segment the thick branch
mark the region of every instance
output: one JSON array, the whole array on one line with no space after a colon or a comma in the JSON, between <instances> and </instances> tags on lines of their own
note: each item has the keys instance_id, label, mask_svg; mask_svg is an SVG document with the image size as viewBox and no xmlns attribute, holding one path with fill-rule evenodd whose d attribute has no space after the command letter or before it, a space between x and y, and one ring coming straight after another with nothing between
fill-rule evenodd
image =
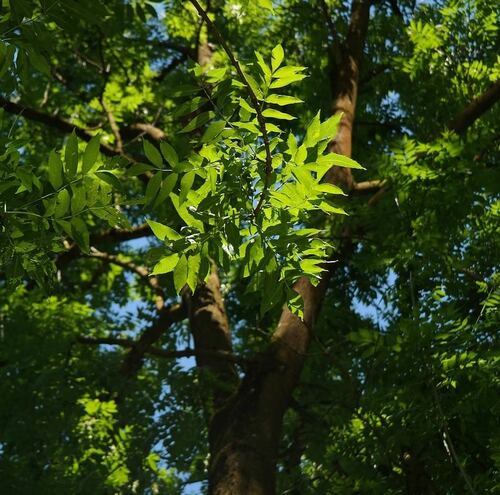
<instances>
[{"instance_id":1,"label":"thick branch","mask_svg":"<svg viewBox=\"0 0 500 495\"><path fill-rule=\"evenodd\" d=\"M152 235L151 228L146 224L145 224L130 230L118 229L109 229L111 230L95 233L90 236L90 245L92 246L109 243L119 243ZM80 250L77 244L75 242L69 246L68 250L58 256L55 262L58 269L61 269L74 259L80 256Z\"/></svg>"},{"instance_id":2,"label":"thick branch","mask_svg":"<svg viewBox=\"0 0 500 495\"><path fill-rule=\"evenodd\" d=\"M57 117L6 99L0 96L0 106L7 112L12 114L21 116L26 119L43 124L65 134L69 134L73 132L81 139L88 142L95 135L85 129L75 125L61 117ZM146 134L155 141L159 141L165 138L165 133L160 129L150 124L142 123L135 123L126 127L121 131L124 135L129 135L137 136L141 134ZM111 157L121 155L119 148L115 149L104 143L100 143L100 151L105 155ZM116 137L121 132L116 128L113 131ZM133 161L133 158L127 157Z\"/></svg>"},{"instance_id":3,"label":"thick branch","mask_svg":"<svg viewBox=\"0 0 500 495\"><path fill-rule=\"evenodd\" d=\"M131 377L135 375L140 368L144 357L150 347L160 339L163 334L173 323L178 322L186 318L186 309L184 304L179 304L166 308L165 306L160 312L158 319L148 328L143 332L139 338L134 344L125 358L122 364L121 373L127 377Z\"/></svg>"},{"instance_id":4,"label":"thick branch","mask_svg":"<svg viewBox=\"0 0 500 495\"><path fill-rule=\"evenodd\" d=\"M274 493L275 483L275 469L284 414L289 404L292 393L299 379L314 326L327 286L328 271L316 288L305 278L300 279L294 288L302 296L304 303L304 320L300 319L286 308L283 312L269 348L263 357L261 366L254 366L246 375L236 394L229 399L224 407L214 418L210 437L212 456L209 473L209 491L215 495L230 493ZM370 2L354 0L346 43L342 51L343 62L337 69L333 109L334 113L342 111L343 115L338 134L330 150L349 156L351 152L352 126L356 103L359 68L368 23ZM352 181L336 174L330 174L328 180L336 184L352 185ZM235 466L250 466L235 473Z\"/></svg>"},{"instance_id":5,"label":"thick branch","mask_svg":"<svg viewBox=\"0 0 500 495\"><path fill-rule=\"evenodd\" d=\"M78 137L86 141L90 141L94 135L82 128L77 126L62 118L53 116L25 106L21 104L10 101L0 96L0 106L9 113L19 115L27 119L44 124L61 132L68 134L74 131ZM102 153L108 156L116 156L118 153L113 148L108 145L101 143L100 148Z\"/></svg>"},{"instance_id":6,"label":"thick branch","mask_svg":"<svg viewBox=\"0 0 500 495\"><path fill-rule=\"evenodd\" d=\"M500 98L500 80L494 83L483 93L474 99L452 119L448 125L448 129L462 135L477 120L497 103ZM379 181L379 186L377 192L372 196L368 202L368 206L373 206L378 203L388 190L388 185L386 180ZM373 183L378 181L369 181L365 183L354 184L354 191L360 191L364 184Z\"/></svg>"},{"instance_id":7,"label":"thick branch","mask_svg":"<svg viewBox=\"0 0 500 495\"><path fill-rule=\"evenodd\" d=\"M459 134L464 132L478 119L491 108L500 98L500 80L497 80L483 93L470 102L463 110L452 119L448 125L449 129Z\"/></svg>"},{"instance_id":8,"label":"thick branch","mask_svg":"<svg viewBox=\"0 0 500 495\"><path fill-rule=\"evenodd\" d=\"M140 238L150 236L152 235L152 230L148 224L144 224L129 230L121 229L112 229L91 235L90 240L90 244L95 244L111 242L113 243L126 241Z\"/></svg>"},{"instance_id":9,"label":"thick branch","mask_svg":"<svg viewBox=\"0 0 500 495\"><path fill-rule=\"evenodd\" d=\"M206 281L198 286L194 294L185 293L184 298L188 307L189 319L194 342L196 349L205 353L197 357L197 365L200 369L202 380L208 380L214 390L210 390L215 409L219 408L223 403L233 392L239 381L237 371L231 363L212 359L205 351L221 351L232 355L232 348L231 335L220 288L220 283L217 273L214 269ZM207 410L214 409L208 404Z\"/></svg>"},{"instance_id":10,"label":"thick branch","mask_svg":"<svg viewBox=\"0 0 500 495\"><path fill-rule=\"evenodd\" d=\"M160 141L166 138L165 132L159 128L151 124L145 123L133 123L123 131L135 137L145 134L149 136L152 140L156 141Z\"/></svg>"},{"instance_id":11,"label":"thick branch","mask_svg":"<svg viewBox=\"0 0 500 495\"><path fill-rule=\"evenodd\" d=\"M334 40L336 36L336 32L334 24L333 24L330 12L325 0L320 0L320 6L322 10L323 15L328 27L329 33L331 35L333 40Z\"/></svg>"}]
</instances>

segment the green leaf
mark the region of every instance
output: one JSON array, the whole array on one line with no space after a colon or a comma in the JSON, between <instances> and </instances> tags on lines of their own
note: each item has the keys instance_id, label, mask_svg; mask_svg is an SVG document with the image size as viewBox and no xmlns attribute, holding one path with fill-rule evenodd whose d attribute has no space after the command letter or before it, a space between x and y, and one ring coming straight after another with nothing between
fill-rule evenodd
<instances>
[{"instance_id":1,"label":"green leaf","mask_svg":"<svg viewBox=\"0 0 500 495\"><path fill-rule=\"evenodd\" d=\"M259 85L253 77L248 74L244 73L248 84L251 88L253 91L255 95L259 100L263 98L262 92Z\"/></svg>"},{"instance_id":2,"label":"green leaf","mask_svg":"<svg viewBox=\"0 0 500 495\"><path fill-rule=\"evenodd\" d=\"M327 155L332 161L332 165L348 168L360 169L364 170L366 169L354 160L348 157L338 154L334 153L330 153ZM318 164L320 161L318 158Z\"/></svg>"},{"instance_id":3,"label":"green leaf","mask_svg":"<svg viewBox=\"0 0 500 495\"><path fill-rule=\"evenodd\" d=\"M182 238L182 236L178 234L175 230L165 225L155 221L147 219L147 223L152 229L154 235L159 239L163 241L167 240L174 241L178 240Z\"/></svg>"},{"instance_id":4,"label":"green leaf","mask_svg":"<svg viewBox=\"0 0 500 495\"><path fill-rule=\"evenodd\" d=\"M324 261L317 259L309 259L307 258L300 261L300 266L303 272L307 275L318 275L326 269L320 266Z\"/></svg>"},{"instance_id":5,"label":"green leaf","mask_svg":"<svg viewBox=\"0 0 500 495\"><path fill-rule=\"evenodd\" d=\"M227 222L226 222L224 227L226 235L228 242L232 245L235 250L239 249L241 237L240 239L240 233L239 229L233 222L229 221Z\"/></svg>"},{"instance_id":6,"label":"green leaf","mask_svg":"<svg viewBox=\"0 0 500 495\"><path fill-rule=\"evenodd\" d=\"M271 61L272 71L274 72L279 68L282 63L284 59L284 52L283 48L280 43L272 50L271 55Z\"/></svg>"},{"instance_id":7,"label":"green leaf","mask_svg":"<svg viewBox=\"0 0 500 495\"><path fill-rule=\"evenodd\" d=\"M208 111L200 114L194 117L179 133L187 133L192 131L204 125L216 115L212 111Z\"/></svg>"},{"instance_id":8,"label":"green leaf","mask_svg":"<svg viewBox=\"0 0 500 495\"><path fill-rule=\"evenodd\" d=\"M306 75L302 74L294 74L289 76L280 78L275 80L270 86L270 89L274 89L284 87L288 85L301 80L307 77Z\"/></svg>"},{"instance_id":9,"label":"green leaf","mask_svg":"<svg viewBox=\"0 0 500 495\"><path fill-rule=\"evenodd\" d=\"M66 171L71 179L76 176L78 165L78 141L76 135L74 130L68 138L65 149L65 159Z\"/></svg>"},{"instance_id":10,"label":"green leaf","mask_svg":"<svg viewBox=\"0 0 500 495\"><path fill-rule=\"evenodd\" d=\"M310 148L315 146L320 140L320 130L321 126L320 121L320 112L318 112L312 120L309 125L307 129L305 138L303 144L306 148Z\"/></svg>"},{"instance_id":11,"label":"green leaf","mask_svg":"<svg viewBox=\"0 0 500 495\"><path fill-rule=\"evenodd\" d=\"M84 252L89 252L89 233L86 225L84 221L80 218L77 217L72 219L71 224L71 229L73 237L76 242Z\"/></svg>"},{"instance_id":12,"label":"green leaf","mask_svg":"<svg viewBox=\"0 0 500 495\"><path fill-rule=\"evenodd\" d=\"M82 160L82 173L87 174L91 170L97 159L99 153L100 141L100 136L96 135L89 141L85 149Z\"/></svg>"},{"instance_id":13,"label":"green leaf","mask_svg":"<svg viewBox=\"0 0 500 495\"><path fill-rule=\"evenodd\" d=\"M95 172L95 175L108 184L116 191L121 191L122 187L120 180L112 173L108 171L98 171L100 172Z\"/></svg>"},{"instance_id":14,"label":"green leaf","mask_svg":"<svg viewBox=\"0 0 500 495\"><path fill-rule=\"evenodd\" d=\"M339 187L335 185L327 183L321 183L323 184L318 184L315 188L316 191L324 192L326 193L338 195L346 195L343 190Z\"/></svg>"},{"instance_id":15,"label":"green leaf","mask_svg":"<svg viewBox=\"0 0 500 495\"><path fill-rule=\"evenodd\" d=\"M347 211L346 213L345 210L341 208L335 207L327 202L328 201L323 201L319 204L319 208L326 213L331 213L336 214L347 215Z\"/></svg>"},{"instance_id":16,"label":"green leaf","mask_svg":"<svg viewBox=\"0 0 500 495\"><path fill-rule=\"evenodd\" d=\"M202 232L204 231L204 227L203 222L193 217L188 211L185 204L180 204L179 198L175 193L171 193L170 196L172 203L178 214L181 218L188 226L193 227Z\"/></svg>"},{"instance_id":17,"label":"green leaf","mask_svg":"<svg viewBox=\"0 0 500 495\"><path fill-rule=\"evenodd\" d=\"M226 125L226 121L217 121L210 124L204 133L201 139L200 143L207 143L213 140L221 134Z\"/></svg>"},{"instance_id":18,"label":"green leaf","mask_svg":"<svg viewBox=\"0 0 500 495\"><path fill-rule=\"evenodd\" d=\"M182 178L180 183L179 204L181 204L185 201L188 194L192 187L194 181L195 175L196 175L194 171L190 171L185 174Z\"/></svg>"},{"instance_id":19,"label":"green leaf","mask_svg":"<svg viewBox=\"0 0 500 495\"><path fill-rule=\"evenodd\" d=\"M279 79L282 78L286 78L297 75L301 72L305 70L305 67L297 66L286 66L279 69L275 72L273 74L273 78Z\"/></svg>"},{"instance_id":20,"label":"green leaf","mask_svg":"<svg viewBox=\"0 0 500 495\"><path fill-rule=\"evenodd\" d=\"M56 204L55 208L54 213L55 218L60 218L64 216L68 210L70 205L70 195L67 189L63 189L58 192L56 199Z\"/></svg>"},{"instance_id":21,"label":"green leaf","mask_svg":"<svg viewBox=\"0 0 500 495\"><path fill-rule=\"evenodd\" d=\"M265 100L267 103L274 104L281 106L283 106L291 104L303 103L303 100L300 99L292 96L282 95L270 94Z\"/></svg>"},{"instance_id":22,"label":"green leaf","mask_svg":"<svg viewBox=\"0 0 500 495\"><path fill-rule=\"evenodd\" d=\"M145 195L144 200L145 198L145 206L153 202L160 188L162 180L162 172L157 172L149 181L146 187Z\"/></svg>"},{"instance_id":23,"label":"green leaf","mask_svg":"<svg viewBox=\"0 0 500 495\"><path fill-rule=\"evenodd\" d=\"M179 254L175 253L161 259L154 267L152 271L152 275L165 274L170 272L174 270L178 263L179 259Z\"/></svg>"},{"instance_id":24,"label":"green leaf","mask_svg":"<svg viewBox=\"0 0 500 495\"><path fill-rule=\"evenodd\" d=\"M269 85L271 80L272 73L270 68L268 67L260 53L256 51L255 53L257 60L258 64L260 67L264 76L267 85Z\"/></svg>"},{"instance_id":25,"label":"green leaf","mask_svg":"<svg viewBox=\"0 0 500 495\"><path fill-rule=\"evenodd\" d=\"M272 0L254 0L257 5L259 6L267 9L273 11L273 9Z\"/></svg>"},{"instance_id":26,"label":"green leaf","mask_svg":"<svg viewBox=\"0 0 500 495\"><path fill-rule=\"evenodd\" d=\"M160 144L160 148L164 158L171 167L174 168L178 165L179 161L179 159L177 153L173 147L169 144L165 142L161 142Z\"/></svg>"},{"instance_id":27,"label":"green leaf","mask_svg":"<svg viewBox=\"0 0 500 495\"><path fill-rule=\"evenodd\" d=\"M245 99L241 98L240 97L239 102L240 106L245 110L250 113L256 113L256 110L252 107L250 105Z\"/></svg>"},{"instance_id":28,"label":"green leaf","mask_svg":"<svg viewBox=\"0 0 500 495\"><path fill-rule=\"evenodd\" d=\"M73 187L73 192L71 200L71 210L73 215L76 215L84 209L86 205L86 196L85 189L80 185L76 185L78 186Z\"/></svg>"},{"instance_id":29,"label":"green leaf","mask_svg":"<svg viewBox=\"0 0 500 495\"><path fill-rule=\"evenodd\" d=\"M143 174L154 169L154 167L148 164L140 163L134 163L126 172L127 176L135 176Z\"/></svg>"},{"instance_id":30,"label":"green leaf","mask_svg":"<svg viewBox=\"0 0 500 495\"><path fill-rule=\"evenodd\" d=\"M176 184L178 178L178 174L174 173L170 173L167 178L162 181L159 192L153 205L154 208L158 206L166 200L169 196Z\"/></svg>"},{"instance_id":31,"label":"green leaf","mask_svg":"<svg viewBox=\"0 0 500 495\"><path fill-rule=\"evenodd\" d=\"M337 133L338 126L343 115L344 114L340 112L332 116L320 125L320 140L327 139L332 140Z\"/></svg>"},{"instance_id":32,"label":"green leaf","mask_svg":"<svg viewBox=\"0 0 500 495\"><path fill-rule=\"evenodd\" d=\"M59 154L52 150L49 155L48 166L48 178L50 182L54 189L58 189L62 186L63 180L62 176L63 168L63 164Z\"/></svg>"},{"instance_id":33,"label":"green leaf","mask_svg":"<svg viewBox=\"0 0 500 495\"><path fill-rule=\"evenodd\" d=\"M200 268L201 262L201 258L200 254L196 254L189 257L188 260L188 272L187 283L190 288L193 293L196 288L198 280L198 275Z\"/></svg>"},{"instance_id":34,"label":"green leaf","mask_svg":"<svg viewBox=\"0 0 500 495\"><path fill-rule=\"evenodd\" d=\"M181 116L192 113L197 110L209 101L206 97L196 96L178 107L172 115L176 118L181 117ZM196 87L196 91L200 90Z\"/></svg>"},{"instance_id":35,"label":"green leaf","mask_svg":"<svg viewBox=\"0 0 500 495\"><path fill-rule=\"evenodd\" d=\"M50 67L45 57L31 49L28 54L29 59L34 68L40 72L50 77L51 75Z\"/></svg>"},{"instance_id":36,"label":"green leaf","mask_svg":"<svg viewBox=\"0 0 500 495\"><path fill-rule=\"evenodd\" d=\"M188 262L186 256L182 255L179 260L174 270L173 278L174 280L174 286L177 294L179 294L187 282L188 276Z\"/></svg>"},{"instance_id":37,"label":"green leaf","mask_svg":"<svg viewBox=\"0 0 500 495\"><path fill-rule=\"evenodd\" d=\"M274 118L284 120L291 120L295 119L295 117L289 114L273 109L267 109L262 112L262 113L264 117L270 118Z\"/></svg>"},{"instance_id":38,"label":"green leaf","mask_svg":"<svg viewBox=\"0 0 500 495\"><path fill-rule=\"evenodd\" d=\"M161 155L157 148L146 139L143 142L143 146L144 152L148 160L158 168L162 167L163 163L163 160Z\"/></svg>"}]
</instances>

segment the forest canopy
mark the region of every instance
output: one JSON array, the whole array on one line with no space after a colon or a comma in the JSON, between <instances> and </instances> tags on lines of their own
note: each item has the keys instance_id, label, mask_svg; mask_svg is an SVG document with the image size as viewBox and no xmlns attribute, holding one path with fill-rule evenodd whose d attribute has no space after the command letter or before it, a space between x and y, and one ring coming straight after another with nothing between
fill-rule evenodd
<instances>
[{"instance_id":1,"label":"forest canopy","mask_svg":"<svg viewBox=\"0 0 500 495\"><path fill-rule=\"evenodd\" d=\"M493 494L500 488L499 363L500 251L500 59L499 12L493 1L473 0L1 0L0 5L0 493L18 495L44 494L377 495Z\"/></svg>"}]
</instances>

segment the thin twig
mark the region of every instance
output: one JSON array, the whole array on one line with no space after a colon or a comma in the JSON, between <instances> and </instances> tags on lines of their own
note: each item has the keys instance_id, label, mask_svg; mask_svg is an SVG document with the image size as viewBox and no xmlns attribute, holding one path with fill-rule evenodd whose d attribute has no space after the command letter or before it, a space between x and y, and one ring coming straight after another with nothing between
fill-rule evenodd
<instances>
[{"instance_id":1,"label":"thin twig","mask_svg":"<svg viewBox=\"0 0 500 495\"><path fill-rule=\"evenodd\" d=\"M257 205L254 210L254 217L258 214L262 207L269 184L269 180L272 173L272 157L270 147L269 139L266 128L265 121L260 103L254 91L248 81L244 73L242 68L232 52L230 48L217 27L212 21L197 0L189 0L198 12L201 17L215 34L242 82L246 88L255 110L259 127L262 134L266 156L266 161L265 172L266 176L261 197Z\"/></svg>"}]
</instances>

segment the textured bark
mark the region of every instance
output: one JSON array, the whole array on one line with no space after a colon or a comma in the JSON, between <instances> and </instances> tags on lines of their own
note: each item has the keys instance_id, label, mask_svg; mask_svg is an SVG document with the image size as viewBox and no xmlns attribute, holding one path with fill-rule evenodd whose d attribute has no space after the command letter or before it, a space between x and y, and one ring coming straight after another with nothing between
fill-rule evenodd
<instances>
[{"instance_id":1,"label":"textured bark","mask_svg":"<svg viewBox=\"0 0 500 495\"><path fill-rule=\"evenodd\" d=\"M281 437L283 417L303 367L305 356L326 289L329 275L328 271L317 287L312 286L305 277L297 282L295 289L304 299L304 321L285 309L282 314L268 351L260 356L252 368L247 373L238 390L214 416L210 429L210 446L211 458L209 472L209 493L213 495L271 495L275 493L276 468L279 442ZM340 51L343 55L337 60L333 90L333 113L344 112L338 133L330 147L331 151L350 156L352 147L352 129L356 105L359 68L369 17L369 2L355 1L352 8L350 25L345 44ZM329 182L351 188L354 182L349 169L333 169L326 175Z\"/></svg>"},{"instance_id":2,"label":"textured bark","mask_svg":"<svg viewBox=\"0 0 500 495\"><path fill-rule=\"evenodd\" d=\"M493 107L500 98L500 80L498 80L490 85L487 90L468 104L463 111L456 115L453 120L449 123L448 128L460 134L464 132L480 117L492 107Z\"/></svg>"},{"instance_id":3,"label":"textured bark","mask_svg":"<svg viewBox=\"0 0 500 495\"><path fill-rule=\"evenodd\" d=\"M216 271L214 270L205 283L198 285L197 289L193 295L185 295L185 300L188 307L189 320L195 348L199 353L195 358L204 390L207 416L211 416L213 410L221 407L226 399L233 393L238 383L238 375L234 363L229 360L221 360L215 353L222 352L232 356L232 346L230 329L224 307L224 303L220 288L220 282Z\"/></svg>"}]
</instances>

